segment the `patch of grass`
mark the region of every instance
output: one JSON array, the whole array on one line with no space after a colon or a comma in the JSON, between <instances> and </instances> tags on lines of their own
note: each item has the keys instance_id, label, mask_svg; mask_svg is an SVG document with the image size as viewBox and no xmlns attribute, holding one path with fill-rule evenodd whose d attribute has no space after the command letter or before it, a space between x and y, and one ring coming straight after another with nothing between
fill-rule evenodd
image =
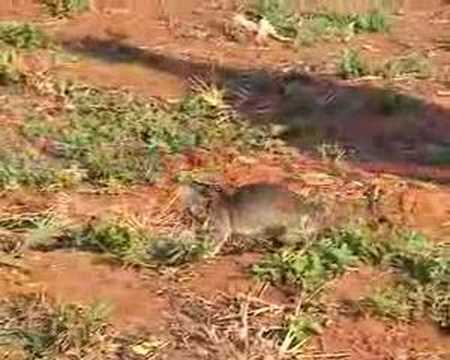
<instances>
[{"instance_id":1,"label":"patch of grass","mask_svg":"<svg viewBox=\"0 0 450 360\"><path fill-rule=\"evenodd\" d=\"M47 187L58 182L58 169L51 165L45 158L24 153L23 154L6 151L0 151L0 188L9 190L17 188L21 186L28 186Z\"/></svg>"},{"instance_id":2,"label":"patch of grass","mask_svg":"<svg viewBox=\"0 0 450 360\"><path fill-rule=\"evenodd\" d=\"M354 49L345 49L337 65L338 69L338 75L344 79L349 79L362 77L370 74L370 70L367 64L358 51Z\"/></svg>"},{"instance_id":3,"label":"patch of grass","mask_svg":"<svg viewBox=\"0 0 450 360\"><path fill-rule=\"evenodd\" d=\"M334 164L336 165L340 163L346 156L347 155L345 150L340 144L336 143L323 143L319 145L318 145L316 149L318 153L321 157L323 161L329 162Z\"/></svg>"},{"instance_id":4,"label":"patch of grass","mask_svg":"<svg viewBox=\"0 0 450 360\"><path fill-rule=\"evenodd\" d=\"M17 54L14 50L6 49L0 52L0 86L9 86L17 84L22 82L24 78L23 74L19 70L17 63L18 57L17 59Z\"/></svg>"},{"instance_id":5,"label":"patch of grass","mask_svg":"<svg viewBox=\"0 0 450 360\"><path fill-rule=\"evenodd\" d=\"M35 49L48 47L50 43L50 40L46 33L38 27L32 24L15 22L0 22L0 45L5 45L20 49L32 50Z\"/></svg>"},{"instance_id":6,"label":"patch of grass","mask_svg":"<svg viewBox=\"0 0 450 360\"><path fill-rule=\"evenodd\" d=\"M432 74L432 66L428 59L420 55L415 53L404 56L396 57L381 64L369 65L366 59L365 60L357 49L345 49L342 54L337 66L337 74L344 79L348 79L361 77L369 75L379 76L387 79L391 79L401 77L413 77L419 79L424 79L429 78Z\"/></svg>"},{"instance_id":7,"label":"patch of grass","mask_svg":"<svg viewBox=\"0 0 450 360\"><path fill-rule=\"evenodd\" d=\"M77 14L81 12L89 10L90 6L90 0L40 0L42 4L46 7L51 16L58 17L69 17Z\"/></svg>"},{"instance_id":8,"label":"patch of grass","mask_svg":"<svg viewBox=\"0 0 450 360\"><path fill-rule=\"evenodd\" d=\"M450 329L450 254L446 247L431 243L422 234L406 231L397 231L387 234L374 232L365 226L361 228L352 227L332 231L302 248L287 248L269 256L253 268L254 274L263 279L276 283L289 283L297 286L307 294L316 294L329 281L342 274L351 267L364 263L394 271L397 276L397 285L378 292L362 300L361 304L375 314L383 317L405 321L420 317L429 317L442 328Z\"/></svg>"},{"instance_id":9,"label":"patch of grass","mask_svg":"<svg viewBox=\"0 0 450 360\"><path fill-rule=\"evenodd\" d=\"M384 250L374 241L366 230L350 228L331 232L322 236L319 241L313 242L302 249L288 248L271 255L253 268L253 273L260 278L274 282L290 283L310 292L320 287L327 281L343 273L349 268L363 262L381 262Z\"/></svg>"},{"instance_id":10,"label":"patch of grass","mask_svg":"<svg viewBox=\"0 0 450 360\"><path fill-rule=\"evenodd\" d=\"M293 9L293 2L288 0L258 0L253 2L249 12L259 18L265 18L282 35L296 40L300 45L310 45L317 41L323 40L342 39L347 39L355 35L362 33L369 33L386 31L390 28L390 23L386 14L378 10L374 10L364 14L339 14L335 12L320 12L308 14L296 14Z\"/></svg>"},{"instance_id":11,"label":"patch of grass","mask_svg":"<svg viewBox=\"0 0 450 360\"><path fill-rule=\"evenodd\" d=\"M75 305L64 305L60 306L49 303L44 297L33 296L22 296L8 300L2 300L0 304L0 354L9 347L15 345L16 349L20 349L27 359L53 359L70 354L78 358L84 358L93 352L101 356L111 350L107 348L115 342L108 330L106 319L108 309L102 304L98 304L85 308Z\"/></svg>"},{"instance_id":12,"label":"patch of grass","mask_svg":"<svg viewBox=\"0 0 450 360\"><path fill-rule=\"evenodd\" d=\"M91 224L77 231L73 232L69 241L72 246L83 249L108 254L126 263L147 267L159 265L174 266L197 260L209 251L207 243L199 240L195 240L181 235L178 237L172 236L156 235L151 233L147 230L140 228L123 219L106 219L94 224Z\"/></svg>"},{"instance_id":13,"label":"patch of grass","mask_svg":"<svg viewBox=\"0 0 450 360\"><path fill-rule=\"evenodd\" d=\"M386 14L377 10L364 14L340 14L331 12L329 13L316 13L300 17L300 23L297 40L302 45L311 45L318 41L340 39L347 40L356 35L363 33L369 33L384 32L388 30L390 25Z\"/></svg>"},{"instance_id":14,"label":"patch of grass","mask_svg":"<svg viewBox=\"0 0 450 360\"><path fill-rule=\"evenodd\" d=\"M153 264L154 263L159 265L172 266L177 266L194 261L208 254L212 248L208 242L204 241L185 239L157 238L159 239L153 239L147 251L147 255Z\"/></svg>"},{"instance_id":15,"label":"patch of grass","mask_svg":"<svg viewBox=\"0 0 450 360\"><path fill-rule=\"evenodd\" d=\"M109 359L114 360L125 359L144 359L151 355L154 356L160 349L157 342L150 342L142 337L120 332L111 326L108 319L111 311L109 304L101 302L97 302L87 306L83 306L75 304L60 304L40 294L30 294L4 298L0 301L0 358L5 359L41 359L45 360L58 359Z\"/></svg>"},{"instance_id":16,"label":"patch of grass","mask_svg":"<svg viewBox=\"0 0 450 360\"><path fill-rule=\"evenodd\" d=\"M398 270L400 274L399 284L393 288L386 289L382 292L362 300L362 304L376 315L402 321L409 321L419 318L428 317L442 329L450 330L450 258L448 252L430 245L429 249L418 252L397 249L397 253L392 255L392 266Z\"/></svg>"},{"instance_id":17,"label":"patch of grass","mask_svg":"<svg viewBox=\"0 0 450 360\"><path fill-rule=\"evenodd\" d=\"M60 241L69 237L72 232L76 227L72 221L61 213L58 213L52 208L35 212L16 212L8 213L5 211L0 218L0 231L2 235L2 243L0 247L0 251L7 253L20 253L27 249L47 249L55 245Z\"/></svg>"},{"instance_id":18,"label":"patch of grass","mask_svg":"<svg viewBox=\"0 0 450 360\"><path fill-rule=\"evenodd\" d=\"M280 346L280 352L282 353L291 354L300 353L312 336L321 334L323 327L318 316L315 316L311 313L305 313L300 315L290 317L283 328L283 333L281 336L283 340Z\"/></svg>"},{"instance_id":19,"label":"patch of grass","mask_svg":"<svg viewBox=\"0 0 450 360\"><path fill-rule=\"evenodd\" d=\"M59 162L65 167L75 165L86 172L86 179L93 184L102 185L140 183L153 182L164 167L164 162L172 156L194 147L211 150L232 144L240 150L261 148L267 140L263 130L252 128L244 122L237 122L235 118L223 118L221 107L214 105L204 93L187 97L179 103L165 109L154 103L120 92L109 92L91 88L74 86L65 88L60 96L64 97L70 110L63 113L58 126L37 117L31 119L22 127L22 133L32 141L44 137L59 145Z\"/></svg>"},{"instance_id":20,"label":"patch of grass","mask_svg":"<svg viewBox=\"0 0 450 360\"><path fill-rule=\"evenodd\" d=\"M411 114L416 113L420 110L421 106L419 100L413 97L401 94L393 90L389 89L385 89L379 94L378 105L378 109L380 113L386 116L392 116L398 114Z\"/></svg>"},{"instance_id":21,"label":"patch of grass","mask_svg":"<svg viewBox=\"0 0 450 360\"><path fill-rule=\"evenodd\" d=\"M51 208L41 212L4 214L0 218L0 230L4 239L17 242L4 248L0 247L2 252L19 252L25 249L44 250L67 247L104 254L122 262L128 264L146 267L153 266L178 266L188 262L195 261L208 254L211 249L211 245L208 240L190 233L177 231L172 234L158 232L143 227L129 218L121 217L113 217L101 219L87 224L79 224Z\"/></svg>"},{"instance_id":22,"label":"patch of grass","mask_svg":"<svg viewBox=\"0 0 450 360\"><path fill-rule=\"evenodd\" d=\"M281 35L286 37L295 38L298 32L298 16L293 11L291 6L292 2L288 0L257 0L252 6L250 12L259 18L265 18L277 31Z\"/></svg>"},{"instance_id":23,"label":"patch of grass","mask_svg":"<svg viewBox=\"0 0 450 360\"><path fill-rule=\"evenodd\" d=\"M440 147L432 151L429 155L427 159L427 163L434 165L442 166L449 165L450 163L450 146L448 147Z\"/></svg>"},{"instance_id":24,"label":"patch of grass","mask_svg":"<svg viewBox=\"0 0 450 360\"><path fill-rule=\"evenodd\" d=\"M420 54L416 53L412 53L404 56L397 57L386 62L386 63L376 72L386 78L394 78L404 76L411 76L420 79L424 79L429 78L432 74L432 66L430 62L427 58Z\"/></svg>"},{"instance_id":25,"label":"patch of grass","mask_svg":"<svg viewBox=\"0 0 450 360\"><path fill-rule=\"evenodd\" d=\"M403 321L409 321L413 315L414 309L413 304L408 302L409 294L409 289L404 286L400 285L392 288L384 289L373 294L360 301L362 307L370 311L373 315L390 320Z\"/></svg>"}]
</instances>

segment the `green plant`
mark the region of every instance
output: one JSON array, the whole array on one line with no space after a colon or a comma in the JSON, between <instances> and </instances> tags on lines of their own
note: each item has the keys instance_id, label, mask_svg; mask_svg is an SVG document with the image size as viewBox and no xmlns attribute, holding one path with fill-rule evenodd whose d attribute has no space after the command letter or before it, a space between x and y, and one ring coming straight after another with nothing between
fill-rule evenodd
<instances>
[{"instance_id":1,"label":"green plant","mask_svg":"<svg viewBox=\"0 0 450 360\"><path fill-rule=\"evenodd\" d=\"M24 153L21 154L8 151L0 151L0 188L7 189L12 189L21 186L26 186L31 185L41 187L45 187L57 182L58 174L57 175L58 169L50 165L50 163L44 158Z\"/></svg>"},{"instance_id":2,"label":"green plant","mask_svg":"<svg viewBox=\"0 0 450 360\"><path fill-rule=\"evenodd\" d=\"M145 234L125 220L112 218L114 219L106 219L93 224L89 224L73 234L72 239L73 245L82 249L106 253L122 259L128 258L132 258L137 260L140 256L140 251L148 240Z\"/></svg>"},{"instance_id":3,"label":"green plant","mask_svg":"<svg viewBox=\"0 0 450 360\"><path fill-rule=\"evenodd\" d=\"M120 260L126 263L143 266L165 265L170 266L175 266L196 260L208 252L208 246L206 242L196 240L187 238L182 235L179 237L159 235L152 234L124 219L116 218L105 219L96 223L91 224L73 232L69 241L71 246L86 250L95 251L111 255Z\"/></svg>"},{"instance_id":4,"label":"green plant","mask_svg":"<svg viewBox=\"0 0 450 360\"><path fill-rule=\"evenodd\" d=\"M333 163L336 164L343 160L344 159L346 155L346 151L345 150L341 145L337 143L333 143L329 144L327 143L321 143L323 144L318 145L316 149L318 153L321 157L323 161L328 161Z\"/></svg>"},{"instance_id":5,"label":"green plant","mask_svg":"<svg viewBox=\"0 0 450 360\"><path fill-rule=\"evenodd\" d=\"M281 35L292 38L296 37L298 30L297 24L298 18L292 10L291 5L291 1L287 0L257 0L251 8L251 12L259 18L265 18L277 31Z\"/></svg>"},{"instance_id":6,"label":"green plant","mask_svg":"<svg viewBox=\"0 0 450 360\"><path fill-rule=\"evenodd\" d=\"M292 354L299 353L311 337L322 333L322 325L319 319L311 313L304 313L300 315L291 317L287 320L287 324L283 328L283 333L281 336L283 340L280 346L280 353Z\"/></svg>"},{"instance_id":7,"label":"green plant","mask_svg":"<svg viewBox=\"0 0 450 360\"><path fill-rule=\"evenodd\" d=\"M354 229L348 228L323 234L321 238L303 249L287 248L278 253L271 255L253 268L253 273L259 277L274 282L287 282L299 286L306 291L312 291L321 286L327 281L343 273L350 267L356 265L362 261L380 262L383 256L384 250L381 245L375 243L368 232L362 229Z\"/></svg>"},{"instance_id":8,"label":"green plant","mask_svg":"<svg viewBox=\"0 0 450 360\"><path fill-rule=\"evenodd\" d=\"M13 22L0 22L0 44L7 45L19 49L25 49L30 50L47 47L50 43L49 37L39 28L32 24Z\"/></svg>"},{"instance_id":9,"label":"green plant","mask_svg":"<svg viewBox=\"0 0 450 360\"><path fill-rule=\"evenodd\" d=\"M374 10L364 14L357 14L350 16L354 25L353 26L356 33L361 33L365 32L370 33L384 32L389 30L390 26L390 22L387 16L384 12L378 10Z\"/></svg>"},{"instance_id":10,"label":"green plant","mask_svg":"<svg viewBox=\"0 0 450 360\"><path fill-rule=\"evenodd\" d=\"M66 236L72 226L71 222L60 214L58 214L52 209L40 212L22 213L4 213L0 218L0 229L7 239L18 242L10 247L15 251L26 249L31 249L48 248Z\"/></svg>"},{"instance_id":11,"label":"green plant","mask_svg":"<svg viewBox=\"0 0 450 360\"><path fill-rule=\"evenodd\" d=\"M360 301L361 305L376 316L390 320L405 321L410 321L414 311L413 304L409 301L410 289L403 285L399 285L392 288L388 288L377 292L367 297Z\"/></svg>"},{"instance_id":12,"label":"green plant","mask_svg":"<svg viewBox=\"0 0 450 360\"><path fill-rule=\"evenodd\" d=\"M440 146L435 149L432 150L434 151L429 151L430 153L427 157L427 162L432 165L437 165L442 166L449 165L450 163L450 147L446 146Z\"/></svg>"},{"instance_id":13,"label":"green plant","mask_svg":"<svg viewBox=\"0 0 450 360\"><path fill-rule=\"evenodd\" d=\"M58 163L64 168L75 166L86 173L85 180L99 185L123 184L153 182L163 168L166 160L170 157L193 147L200 147L211 150L227 144L232 144L241 149L255 149L263 146L267 138L262 130L251 127L245 123L238 123L234 117L222 117L222 108L203 93L188 97L168 109L164 109L156 104L121 92L109 92L87 87L73 85L54 90L71 105L72 110L62 113L59 127L36 116L22 126L22 133L32 141L43 137L58 145Z\"/></svg>"},{"instance_id":14,"label":"green plant","mask_svg":"<svg viewBox=\"0 0 450 360\"><path fill-rule=\"evenodd\" d=\"M398 93L393 90L385 89L379 93L378 102L379 110L383 115L390 116L398 114L407 114L416 113L420 108L420 102L418 99L405 95Z\"/></svg>"},{"instance_id":15,"label":"green plant","mask_svg":"<svg viewBox=\"0 0 450 360\"><path fill-rule=\"evenodd\" d=\"M393 78L403 76L412 76L416 78L423 79L430 77L432 73L432 66L430 62L427 58L420 54L416 53L412 53L407 55L394 58L394 59L389 60L384 64L382 66L378 73L387 78Z\"/></svg>"},{"instance_id":16,"label":"green plant","mask_svg":"<svg viewBox=\"0 0 450 360\"><path fill-rule=\"evenodd\" d=\"M7 49L0 52L0 86L7 86L20 83L24 79L23 74L19 70L17 64L17 53L13 50Z\"/></svg>"},{"instance_id":17,"label":"green plant","mask_svg":"<svg viewBox=\"0 0 450 360\"><path fill-rule=\"evenodd\" d=\"M88 10L90 6L90 0L40 0L47 9L52 16L59 17L66 17Z\"/></svg>"},{"instance_id":18,"label":"green plant","mask_svg":"<svg viewBox=\"0 0 450 360\"><path fill-rule=\"evenodd\" d=\"M342 54L341 58L338 64L338 75L344 79L348 79L361 77L369 74L370 72L368 66L365 62L361 57L360 53L356 50L352 49L346 49Z\"/></svg>"},{"instance_id":19,"label":"green plant","mask_svg":"<svg viewBox=\"0 0 450 360\"><path fill-rule=\"evenodd\" d=\"M379 11L373 11L366 14L339 14L334 12L324 13L316 13L305 15L300 17L297 41L303 45L310 45L318 40L327 40L340 39L347 40L352 37L361 33L383 32L389 30L389 23L385 14Z\"/></svg>"},{"instance_id":20,"label":"green plant","mask_svg":"<svg viewBox=\"0 0 450 360\"><path fill-rule=\"evenodd\" d=\"M100 303L87 307L82 307L70 304L58 306L48 302L42 297L34 295L20 296L11 299L3 299L0 304L0 355L5 346L14 344L22 349L28 359L52 359L70 355L80 359L94 352L99 356L106 351L111 351L106 347L113 345L116 341L111 335L107 326L106 320L109 310L105 305Z\"/></svg>"},{"instance_id":21,"label":"green plant","mask_svg":"<svg viewBox=\"0 0 450 360\"><path fill-rule=\"evenodd\" d=\"M157 264L169 266L175 266L194 261L205 255L210 251L210 247L208 243L204 241L185 239L161 238L156 238L151 241L146 252L151 261Z\"/></svg>"}]
</instances>

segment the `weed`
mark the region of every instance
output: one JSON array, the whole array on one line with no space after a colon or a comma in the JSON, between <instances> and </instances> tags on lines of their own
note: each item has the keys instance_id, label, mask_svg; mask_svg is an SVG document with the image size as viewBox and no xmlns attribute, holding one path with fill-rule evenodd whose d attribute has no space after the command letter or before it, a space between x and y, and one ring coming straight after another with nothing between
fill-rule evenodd
<instances>
[{"instance_id":1,"label":"weed","mask_svg":"<svg viewBox=\"0 0 450 360\"><path fill-rule=\"evenodd\" d=\"M36 294L28 294L0 300L0 355L6 359L43 359L43 360L72 358L77 359L142 359L151 352L153 356L160 350L159 343L155 341L151 343L146 339L126 333L120 333L109 324L108 320L111 308L108 303L96 302L88 306L82 306L74 304L58 304L42 295Z\"/></svg>"},{"instance_id":2,"label":"weed","mask_svg":"<svg viewBox=\"0 0 450 360\"><path fill-rule=\"evenodd\" d=\"M443 146L431 147L433 149L428 151L430 153L427 157L427 163L428 163L432 165L442 166L449 165L450 163L450 148L447 144L447 146Z\"/></svg>"},{"instance_id":3,"label":"weed","mask_svg":"<svg viewBox=\"0 0 450 360\"><path fill-rule=\"evenodd\" d=\"M151 234L149 232L134 225L125 219L106 219L97 223L89 225L73 233L70 241L73 246L83 249L108 254L126 263L143 266L165 265L170 266L180 265L188 262L196 260L208 251L208 247L205 242L186 238L182 235L178 238L168 236Z\"/></svg>"},{"instance_id":4,"label":"weed","mask_svg":"<svg viewBox=\"0 0 450 360\"><path fill-rule=\"evenodd\" d=\"M321 286L327 281L340 274L344 273L349 267L357 264L362 261L366 261L377 262L381 261L384 251L380 245L373 242L369 235L366 231L353 229L349 228L328 233L323 235L319 240L304 248L299 250L292 248L283 249L280 253L272 254L261 263L255 266L253 269L254 274L261 278L275 282L287 282L299 286L306 291L313 291Z\"/></svg>"},{"instance_id":5,"label":"weed","mask_svg":"<svg viewBox=\"0 0 450 360\"><path fill-rule=\"evenodd\" d=\"M7 49L0 52L0 86L7 86L20 83L23 79L23 74L21 74L17 65L17 53L13 50Z\"/></svg>"},{"instance_id":6,"label":"weed","mask_svg":"<svg viewBox=\"0 0 450 360\"><path fill-rule=\"evenodd\" d=\"M112 255L120 259L127 259L132 262L141 262L142 254L142 248L144 248L148 240L145 234L125 220L121 219L105 219L96 223L85 226L73 234L71 241L73 246L86 250L100 252Z\"/></svg>"},{"instance_id":7,"label":"weed","mask_svg":"<svg viewBox=\"0 0 450 360\"><path fill-rule=\"evenodd\" d=\"M362 33L366 33L383 32L389 30L389 23L385 14L379 11L373 11L366 14L343 15L336 13L316 13L309 15L305 15L300 18L300 23L297 40L302 45L310 45L319 40L327 40L340 39L347 40L356 35Z\"/></svg>"},{"instance_id":8,"label":"weed","mask_svg":"<svg viewBox=\"0 0 450 360\"><path fill-rule=\"evenodd\" d=\"M299 286L308 294L316 294L316 289L321 289L326 282L343 273L350 267L362 263L394 269L398 275L398 285L394 288L379 292L361 301L361 304L379 316L407 320L417 316L430 315L433 320L443 328L450 327L450 304L448 293L450 286L450 257L446 248L432 244L421 234L403 231L391 233L387 239L381 239L366 226L359 228L352 227L333 231L323 236L317 241L301 249L288 248L271 255L253 268L254 275L273 282L288 282Z\"/></svg>"},{"instance_id":9,"label":"weed","mask_svg":"<svg viewBox=\"0 0 450 360\"><path fill-rule=\"evenodd\" d=\"M90 6L90 0L40 0L47 9L51 16L58 17L68 17L81 12L88 10Z\"/></svg>"},{"instance_id":10,"label":"weed","mask_svg":"<svg viewBox=\"0 0 450 360\"><path fill-rule=\"evenodd\" d=\"M323 161L327 161L333 163L333 164L337 164L342 161L345 157L346 156L346 152L344 148L340 145L337 143L328 144L326 143L322 143L317 147L317 151L321 157Z\"/></svg>"},{"instance_id":11,"label":"weed","mask_svg":"<svg viewBox=\"0 0 450 360\"><path fill-rule=\"evenodd\" d=\"M28 155L24 153L21 154L5 151L0 153L0 188L7 189L13 189L22 186L27 186L31 185L39 187L45 187L53 183L57 182L58 175L57 174L58 170L50 165L44 158Z\"/></svg>"},{"instance_id":12,"label":"weed","mask_svg":"<svg viewBox=\"0 0 450 360\"><path fill-rule=\"evenodd\" d=\"M257 0L251 10L253 14L260 18L265 18L279 33L281 35L292 38L296 37L298 30L297 26L298 18L291 9L291 2L288 0Z\"/></svg>"},{"instance_id":13,"label":"weed","mask_svg":"<svg viewBox=\"0 0 450 360\"><path fill-rule=\"evenodd\" d=\"M412 304L408 302L409 295L409 291L408 287L401 285L395 287L382 290L360 301L361 305L376 316L390 320L409 321L414 310Z\"/></svg>"},{"instance_id":14,"label":"weed","mask_svg":"<svg viewBox=\"0 0 450 360\"><path fill-rule=\"evenodd\" d=\"M310 45L318 40L329 40L337 38L347 39L355 35L366 32L378 32L387 31L390 25L386 15L380 11L376 10L363 14L346 14L342 15L335 12L323 13L316 13L301 15L296 14L293 10L293 2L288 0L257 0L249 11L258 17L267 19L281 35L295 39L299 43L303 45Z\"/></svg>"},{"instance_id":15,"label":"weed","mask_svg":"<svg viewBox=\"0 0 450 360\"><path fill-rule=\"evenodd\" d=\"M432 67L430 62L427 58L420 54L416 53L412 53L407 55L395 58L388 61L377 71L377 73L387 78L394 78L404 76L412 76L419 79L425 79L430 77L432 73Z\"/></svg>"},{"instance_id":16,"label":"weed","mask_svg":"<svg viewBox=\"0 0 450 360\"><path fill-rule=\"evenodd\" d=\"M420 317L429 316L436 324L445 329L450 329L450 303L448 295L450 288L450 256L446 247L431 243L423 235L413 232L400 232L391 237L388 244L383 247L381 264L395 270L398 276L396 286L376 293L363 300L362 304L379 316L405 321Z\"/></svg>"},{"instance_id":17,"label":"weed","mask_svg":"<svg viewBox=\"0 0 450 360\"><path fill-rule=\"evenodd\" d=\"M398 93L393 90L385 89L379 93L379 98L378 103L380 113L386 116L390 116L398 114L409 114L418 112L420 108L420 101L416 98Z\"/></svg>"},{"instance_id":18,"label":"weed","mask_svg":"<svg viewBox=\"0 0 450 360\"><path fill-rule=\"evenodd\" d=\"M73 86L65 89L63 95L72 110L65 112L61 121L61 126L56 127L38 118L31 119L22 128L24 135L31 140L42 137L50 138L52 142L57 143L61 151L59 161L63 167L74 166L86 172L86 179L92 183L103 185L153 182L163 168L165 159L192 147L200 147L213 149L225 144L233 143L239 148L251 149L261 147L265 141L264 133L245 124L239 124L232 118L223 118L220 108L213 104L202 94L188 97L169 109L164 109L153 103L142 100L125 93L101 91L97 89Z\"/></svg>"},{"instance_id":19,"label":"weed","mask_svg":"<svg viewBox=\"0 0 450 360\"><path fill-rule=\"evenodd\" d=\"M280 346L280 353L288 354L289 353L299 353L300 351L306 344L311 337L322 333L322 324L318 318L309 313L305 313L300 315L291 317L283 328L284 335L282 334L283 341Z\"/></svg>"},{"instance_id":20,"label":"weed","mask_svg":"<svg viewBox=\"0 0 450 360\"><path fill-rule=\"evenodd\" d=\"M210 247L208 243L204 241L194 241L187 239L171 239L159 238L152 241L148 250L147 253L150 259L154 262L162 265L175 266L194 261L206 254L210 251Z\"/></svg>"},{"instance_id":21,"label":"weed","mask_svg":"<svg viewBox=\"0 0 450 360\"><path fill-rule=\"evenodd\" d=\"M348 79L362 77L368 75L370 72L368 66L362 58L359 52L353 49L346 49L342 54L342 56L338 64L338 75L344 79Z\"/></svg>"},{"instance_id":22,"label":"weed","mask_svg":"<svg viewBox=\"0 0 450 360\"><path fill-rule=\"evenodd\" d=\"M366 14L356 15L351 16L354 25L353 27L356 33L362 33L364 32L369 33L375 33L388 31L390 27L390 23L388 18L386 14L378 10L373 10Z\"/></svg>"},{"instance_id":23,"label":"weed","mask_svg":"<svg viewBox=\"0 0 450 360\"><path fill-rule=\"evenodd\" d=\"M50 43L49 37L44 32L44 31L32 24L13 22L0 22L0 44L7 45L19 49L33 50L34 49L48 47Z\"/></svg>"},{"instance_id":24,"label":"weed","mask_svg":"<svg viewBox=\"0 0 450 360\"><path fill-rule=\"evenodd\" d=\"M21 296L11 299L3 299L0 305L0 328L0 354L10 345L15 345L25 353L27 359L51 359L63 357L69 355L78 358L83 358L95 352L100 358L109 351L108 347L114 345L115 341L109 331L106 320L109 310L105 305L100 303L87 307L82 307L75 305L55 305L36 295Z\"/></svg>"},{"instance_id":25,"label":"weed","mask_svg":"<svg viewBox=\"0 0 450 360\"><path fill-rule=\"evenodd\" d=\"M26 249L32 249L47 248L59 240L65 237L72 225L70 221L61 215L51 209L41 212L19 213L4 213L0 218L0 231L4 236L7 243L9 239L10 245L7 247L3 247L2 251L8 252L19 251Z\"/></svg>"}]
</instances>

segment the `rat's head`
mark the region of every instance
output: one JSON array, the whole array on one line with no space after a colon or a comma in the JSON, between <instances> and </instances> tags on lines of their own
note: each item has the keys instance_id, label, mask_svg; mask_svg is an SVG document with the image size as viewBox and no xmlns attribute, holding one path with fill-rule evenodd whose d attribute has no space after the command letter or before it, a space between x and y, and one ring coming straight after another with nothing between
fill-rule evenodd
<instances>
[{"instance_id":1,"label":"rat's head","mask_svg":"<svg viewBox=\"0 0 450 360\"><path fill-rule=\"evenodd\" d=\"M208 184L197 182L193 182L189 184L183 184L180 188L180 195L184 210L188 212L192 217L199 221L204 222L208 218L213 202L221 196L224 192L220 186L215 184Z\"/></svg>"}]
</instances>

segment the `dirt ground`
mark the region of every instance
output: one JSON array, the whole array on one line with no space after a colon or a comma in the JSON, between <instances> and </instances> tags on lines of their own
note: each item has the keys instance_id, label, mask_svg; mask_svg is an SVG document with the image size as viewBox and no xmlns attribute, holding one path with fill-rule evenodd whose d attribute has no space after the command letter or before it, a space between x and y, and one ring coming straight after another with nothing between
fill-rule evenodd
<instances>
[{"instance_id":1,"label":"dirt ground","mask_svg":"<svg viewBox=\"0 0 450 360\"><path fill-rule=\"evenodd\" d=\"M450 166L446 165L429 165L426 161L430 148L448 146L450 133L450 53L436 45L436 40L450 35L450 2L444 1L406 1L388 37L370 33L352 40L353 46L360 46L371 59L382 59L413 50L426 52L439 74L431 80L411 80L393 85L398 89L418 98L424 107L420 124L384 117L371 113L370 102L377 96L378 80L345 81L336 79L329 74L329 65L333 63L343 45L333 42L301 49L272 40L262 46L251 40L241 42L231 41L224 30L239 7L238 1L219 1L96 0L92 10L69 19L53 20L32 0L7 0L0 3L0 19L36 21L44 26L65 49L78 57L76 61L54 66L38 55L32 55L31 66L42 71L51 67L58 75L109 88L119 88L168 101L188 94L194 76L221 82L229 76L238 76L249 70L265 70L276 73L308 64L315 69L313 90L321 95L331 89L338 99L351 99L357 109L355 113L343 112L329 120L328 138L338 140L357 153L336 175L329 163L300 152L289 161L277 154L269 154L256 158L237 158L231 153L217 154L216 161L224 164L219 182L238 185L260 180L284 183L294 190L305 193L324 193L343 202L361 201L369 188L379 192L378 210L392 221L421 231L434 240L444 242L450 240ZM24 264L31 271L27 276L14 269L0 267L0 290L4 295L40 290L63 302L90 303L101 298L114 304L113 323L121 328L144 328L158 337L169 333L173 314L179 311L179 292L188 292L212 303L221 296L230 297L257 292L261 286L248 273L248 268L263 256L257 253L222 256L162 273L144 272L100 262L96 255L72 250L60 250L49 252L32 252L24 257ZM324 332L314 338L314 346L320 353L335 359L369 360L382 359L448 359L450 355L450 338L427 323L401 324L371 318L336 315ZM38 211L52 207L75 218L86 219L108 213L131 213L144 216L161 207L161 199L172 196L175 190L168 174L166 179L159 185L131 188L117 194L100 194L84 192L67 193L3 192L0 198L1 211ZM360 298L384 277L367 269L360 269L337 281L334 301ZM261 301L276 306L295 306L296 295L269 285L260 297ZM7 121L21 116L17 112L3 113L0 109L0 120ZM200 358L198 354L179 353L176 349L171 358ZM300 148L303 138L286 139L295 148ZM172 171L189 166L186 157ZM200 155L198 161L211 161L208 154Z\"/></svg>"}]
</instances>

